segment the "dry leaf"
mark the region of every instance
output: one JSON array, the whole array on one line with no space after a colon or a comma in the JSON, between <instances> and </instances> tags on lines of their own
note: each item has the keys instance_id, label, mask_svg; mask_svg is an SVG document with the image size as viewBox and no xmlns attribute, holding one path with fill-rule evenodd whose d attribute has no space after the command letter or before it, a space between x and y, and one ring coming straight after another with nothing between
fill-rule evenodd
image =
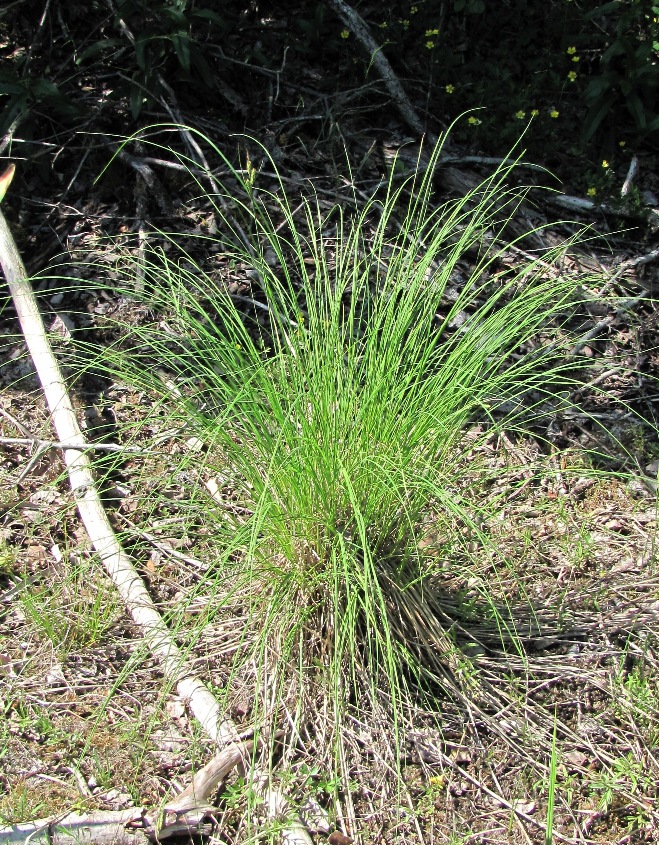
<instances>
[{"instance_id":1,"label":"dry leaf","mask_svg":"<svg viewBox=\"0 0 659 845\"><path fill-rule=\"evenodd\" d=\"M15 166L13 163L8 166L0 177L0 203L5 195L13 178L15 171Z\"/></svg>"},{"instance_id":2,"label":"dry leaf","mask_svg":"<svg viewBox=\"0 0 659 845\"><path fill-rule=\"evenodd\" d=\"M212 478L206 482L206 487L212 498L217 501L221 501L221 489L216 479Z\"/></svg>"},{"instance_id":3,"label":"dry leaf","mask_svg":"<svg viewBox=\"0 0 659 845\"><path fill-rule=\"evenodd\" d=\"M339 831L334 831L329 835L328 839L329 845L351 845L354 841L353 839L345 835Z\"/></svg>"},{"instance_id":4,"label":"dry leaf","mask_svg":"<svg viewBox=\"0 0 659 845\"><path fill-rule=\"evenodd\" d=\"M180 698L171 698L166 702L165 709L168 715L172 718L179 719L185 716L185 706Z\"/></svg>"},{"instance_id":5,"label":"dry leaf","mask_svg":"<svg viewBox=\"0 0 659 845\"><path fill-rule=\"evenodd\" d=\"M0 653L0 674L11 677L15 675L13 668L12 661L10 657L4 654Z\"/></svg>"},{"instance_id":6,"label":"dry leaf","mask_svg":"<svg viewBox=\"0 0 659 845\"><path fill-rule=\"evenodd\" d=\"M585 753L575 749L568 752L563 756L564 762L574 767L579 768L584 767L588 759Z\"/></svg>"},{"instance_id":7,"label":"dry leaf","mask_svg":"<svg viewBox=\"0 0 659 845\"><path fill-rule=\"evenodd\" d=\"M536 803L532 801L526 802L520 801L516 801L512 803L512 808L517 811L524 814L529 815L535 811L536 807Z\"/></svg>"}]
</instances>

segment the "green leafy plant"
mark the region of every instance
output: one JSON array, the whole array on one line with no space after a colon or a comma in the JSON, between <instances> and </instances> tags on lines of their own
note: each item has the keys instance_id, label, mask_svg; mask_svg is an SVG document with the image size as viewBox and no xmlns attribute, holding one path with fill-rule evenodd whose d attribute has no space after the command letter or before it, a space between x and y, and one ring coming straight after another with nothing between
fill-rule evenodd
<instances>
[{"instance_id":1,"label":"green leafy plant","mask_svg":"<svg viewBox=\"0 0 659 845\"><path fill-rule=\"evenodd\" d=\"M71 119L79 114L79 109L52 80L42 77L23 77L17 68L10 68L0 72L0 134L8 132L14 122L22 119L32 111L41 107L45 108L54 116Z\"/></svg>"},{"instance_id":2,"label":"green leafy plant","mask_svg":"<svg viewBox=\"0 0 659 845\"><path fill-rule=\"evenodd\" d=\"M0 822L8 825L12 825L33 820L45 811L46 803L39 797L35 796L34 790L30 789L27 783L21 782L9 793L0 798Z\"/></svg>"},{"instance_id":3,"label":"green leafy plant","mask_svg":"<svg viewBox=\"0 0 659 845\"><path fill-rule=\"evenodd\" d=\"M656 89L659 82L659 69L656 62L659 52L659 25L657 21L659 14L659 4L645 0L634 0L627 2L613 0L588 12L584 18L588 21L605 21L603 35L610 41L599 59L599 73L591 76L584 92L584 98L589 107L584 123L583 131L585 140L589 140L609 115L624 106L632 117L636 130L644 135L659 130L659 117L655 109Z\"/></svg>"},{"instance_id":4,"label":"green leafy plant","mask_svg":"<svg viewBox=\"0 0 659 845\"><path fill-rule=\"evenodd\" d=\"M436 811L436 806L442 799L442 795L446 793L447 785L447 779L445 775L433 775L429 778L417 804L416 810L419 816L427 819L432 817Z\"/></svg>"},{"instance_id":5,"label":"green leafy plant","mask_svg":"<svg viewBox=\"0 0 659 845\"><path fill-rule=\"evenodd\" d=\"M17 557L15 549L10 546L5 539L0 539L0 575L12 575L16 562L16 557Z\"/></svg>"},{"instance_id":6,"label":"green leafy plant","mask_svg":"<svg viewBox=\"0 0 659 845\"><path fill-rule=\"evenodd\" d=\"M217 40L226 35L228 24L227 19L211 8L201 8L187 0L168 0L157 5L140 0L125 0L117 6L111 25L118 35L112 38L104 37L92 43L77 56L75 64L82 65L103 55L122 53L129 47L133 61L127 68L132 69L129 97L133 119L138 117L144 105L149 103L162 91L161 74L167 79L170 60L175 58L178 68L177 75L200 86L209 92L215 90L217 81L203 46L203 41L209 37Z\"/></svg>"},{"instance_id":7,"label":"green leafy plant","mask_svg":"<svg viewBox=\"0 0 659 845\"><path fill-rule=\"evenodd\" d=\"M64 655L73 649L90 647L100 642L116 620L118 606L116 597L106 584L93 585L88 572L74 565L61 580L51 585L37 585L21 593L21 602L25 612L40 632L51 641L60 654Z\"/></svg>"},{"instance_id":8,"label":"green leafy plant","mask_svg":"<svg viewBox=\"0 0 659 845\"><path fill-rule=\"evenodd\" d=\"M635 654L632 650L633 640L629 641L628 647L621 656L615 678L616 685L619 691L616 701L616 711L621 719L628 720L632 719L635 724L641 726L648 740L654 742L659 734L659 725L657 717L659 698L659 691L653 674L648 666L644 655ZM650 647L645 643L645 648Z\"/></svg>"},{"instance_id":9,"label":"green leafy plant","mask_svg":"<svg viewBox=\"0 0 659 845\"><path fill-rule=\"evenodd\" d=\"M413 67L428 86L428 96L435 98L445 114L452 117L467 109L483 109L469 122L460 124L457 135L462 142L479 145L499 155L502 143L512 145L525 126L528 154L547 163L556 159L565 144L572 154L600 155L601 147L610 158L620 137L642 141L659 129L656 104L659 39L659 7L655 0L619 0L581 3L557 2L528 4L518 0L508 2L505 20L501 20L499 6L474 0L456 0L439 6L426 2L400 4L374 15L372 26L391 61Z\"/></svg>"},{"instance_id":10,"label":"green leafy plant","mask_svg":"<svg viewBox=\"0 0 659 845\"><path fill-rule=\"evenodd\" d=\"M326 776L321 770L319 766L310 767L306 764L301 764L299 773L304 777L303 786L304 790L310 790L317 794L334 795L341 789L342 783L341 778L334 776Z\"/></svg>"},{"instance_id":11,"label":"green leafy plant","mask_svg":"<svg viewBox=\"0 0 659 845\"><path fill-rule=\"evenodd\" d=\"M607 812L614 802L617 796L622 796L635 793L640 784L647 783L649 776L644 770L643 762L635 758L632 751L624 756L615 759L610 767L600 772L593 780L591 786L599 797L601 810Z\"/></svg>"}]
</instances>

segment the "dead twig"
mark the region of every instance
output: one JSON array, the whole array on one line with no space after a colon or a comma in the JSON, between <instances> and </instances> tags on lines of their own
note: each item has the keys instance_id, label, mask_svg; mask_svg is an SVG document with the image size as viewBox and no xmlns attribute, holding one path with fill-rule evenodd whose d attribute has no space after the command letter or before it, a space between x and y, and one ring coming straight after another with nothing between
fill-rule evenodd
<instances>
[{"instance_id":1,"label":"dead twig","mask_svg":"<svg viewBox=\"0 0 659 845\"><path fill-rule=\"evenodd\" d=\"M247 235L240 224L231 214L220 185L215 178L203 152L190 129L186 124L182 113L178 105L174 92L161 75L158 75L159 83L168 95L170 103L161 97L161 103L167 111L180 134L188 150L191 160L197 164L208 181L214 195L219 201L224 212L251 256L256 256L255 251Z\"/></svg>"},{"instance_id":2,"label":"dead twig","mask_svg":"<svg viewBox=\"0 0 659 845\"><path fill-rule=\"evenodd\" d=\"M161 661L167 678L176 682L179 695L188 703L193 713L213 740L222 744L230 742L237 733L234 724L222 718L218 703L200 680L186 672L186 661L173 640L133 564L118 542L96 489L89 454L89 444L85 442L59 367L49 343L34 293L4 215L0 212L0 262L6 277L27 345L35 365L62 449L72 491L81 517L96 551L152 651Z\"/></svg>"},{"instance_id":3,"label":"dead twig","mask_svg":"<svg viewBox=\"0 0 659 845\"><path fill-rule=\"evenodd\" d=\"M202 768L196 772L190 785L173 800L167 803L164 808L165 813L181 814L207 807L220 783L235 766L242 762L246 762L254 744L252 740L240 743L233 743L217 755Z\"/></svg>"},{"instance_id":4,"label":"dead twig","mask_svg":"<svg viewBox=\"0 0 659 845\"><path fill-rule=\"evenodd\" d=\"M599 321L577 341L570 353L570 356L576 356L588 342L614 323L617 319L630 311L646 298L645 296L639 296L623 301L612 315L606 317Z\"/></svg>"},{"instance_id":5,"label":"dead twig","mask_svg":"<svg viewBox=\"0 0 659 845\"><path fill-rule=\"evenodd\" d=\"M84 443L77 445L68 444L61 441L53 441L39 438L35 436L33 437L14 438L10 437L0 437L0 444L7 445L25 445L36 446L41 452L51 449L75 449L83 451L94 451L117 452L144 455L154 455L154 451L141 449L140 447L128 446L120 444L108 443Z\"/></svg>"},{"instance_id":6,"label":"dead twig","mask_svg":"<svg viewBox=\"0 0 659 845\"><path fill-rule=\"evenodd\" d=\"M163 554L172 558L191 565L201 571L208 569L208 563L180 552L167 543L159 539L149 532L141 530L131 521L125 517L122 517L122 521L129 526L130 530L141 537Z\"/></svg>"},{"instance_id":7,"label":"dead twig","mask_svg":"<svg viewBox=\"0 0 659 845\"><path fill-rule=\"evenodd\" d=\"M460 777L482 791L501 805L513 812L515 816L547 834L548 830L547 825L520 809L515 803L508 800L488 787L468 772L433 744L429 744L422 736L413 739L416 745L420 745L419 752L427 762L440 762L451 767ZM580 840L568 837L555 830L550 831L555 840L573 845Z\"/></svg>"},{"instance_id":8,"label":"dead twig","mask_svg":"<svg viewBox=\"0 0 659 845\"><path fill-rule=\"evenodd\" d=\"M151 598L131 559L121 547L102 504L95 482L88 450L60 369L49 342L34 293L5 217L0 210L0 260L27 345L35 366L62 448L71 488L80 515L92 543L108 574L117 588L150 650L160 660L166 679L176 684L177 692L186 703L209 737L221 746L236 745L240 736L233 721L223 717L217 700L198 677L190 672L185 655L180 651ZM290 823L290 840L306 845L311 845L311 839L298 820ZM97 836L90 841L101 842Z\"/></svg>"},{"instance_id":9,"label":"dead twig","mask_svg":"<svg viewBox=\"0 0 659 845\"><path fill-rule=\"evenodd\" d=\"M387 89L405 122L417 135L421 136L425 134L432 146L436 143L436 137L428 133L383 52L381 46L377 43L360 15L344 0L327 0L327 4L331 7L357 39L368 54L373 66L384 82Z\"/></svg>"},{"instance_id":10,"label":"dead twig","mask_svg":"<svg viewBox=\"0 0 659 845\"><path fill-rule=\"evenodd\" d=\"M42 819L0 828L0 845L65 845L74 845L74 843L87 843L97 845L136 845L147 842L144 808L131 808L123 811L105 811L86 814L73 813L48 819ZM145 831L140 837L139 831Z\"/></svg>"},{"instance_id":11,"label":"dead twig","mask_svg":"<svg viewBox=\"0 0 659 845\"><path fill-rule=\"evenodd\" d=\"M214 821L209 816L213 808L205 808L182 815L174 822L158 829L143 807L117 811L99 811L86 814L73 813L0 828L0 845L82 845L147 845L151 842L161 842L170 838L183 836L187 838L211 835Z\"/></svg>"}]
</instances>

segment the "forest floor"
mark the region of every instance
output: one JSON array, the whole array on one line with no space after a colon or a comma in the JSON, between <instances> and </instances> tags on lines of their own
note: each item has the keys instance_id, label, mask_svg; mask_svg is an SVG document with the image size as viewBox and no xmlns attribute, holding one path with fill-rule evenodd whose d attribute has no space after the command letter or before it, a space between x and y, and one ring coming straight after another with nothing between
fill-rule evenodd
<instances>
[{"instance_id":1,"label":"forest floor","mask_svg":"<svg viewBox=\"0 0 659 845\"><path fill-rule=\"evenodd\" d=\"M286 776L293 810L313 796L330 820L312 839L331 842L544 843L551 795L554 841L617 843L655 842L659 836L659 658L656 633L659 616L659 562L656 545L658 447L657 436L657 219L652 208L640 215L593 208L576 224L538 191L531 226L543 225L542 242L550 247L590 224L592 238L571 251L562 268L589 276L589 304L578 320L579 353L589 363L589 375L570 408L555 409L536 439L494 429L473 454L465 447L464 485L470 485L470 460L497 470L498 483L482 493L486 518L475 535L462 528L471 562L468 574L458 561L438 561L437 569L461 608L477 608L481 586L496 580L503 600L529 599L527 626L534 629L525 655L506 651L485 624L460 622L470 641L460 641L484 685L497 690L506 710L493 711L492 702L440 700L441 733L423 713L405 738L399 793L383 788L377 756L355 735L347 738L355 764L344 782L328 782L309 747L301 747ZM51 422L9 300L0 312L0 827L64 813L160 806L183 789L214 750L145 648L116 594L97 565L68 490L63 462L52 442ZM223 277L231 294L249 301L255 294L248 268L233 265L209 240L216 224L211 205L164 147L155 158L135 139L114 159L117 146L105 134L113 121L105 114L100 126L57 135L57 155L47 154L56 179L24 167L3 204L64 364L71 331L98 345L116 341L105 319L119 315L128 324L154 319L147 304L128 299L112 287L128 252L138 260L146 245L166 247L160 233L169 231L209 274ZM71 391L89 439L141 448L147 457L123 457L104 490L109 510L163 615L171 615L207 565L204 533L194 536L181 513L190 487L210 479L172 474L186 443L155 423L150 396L118 380L68 369ZM334 138L234 138L219 121L186 112L185 122L208 133L237 167L253 168L259 185L273 181L272 163L258 146L263 141L293 196L312 187L329 203L349 207L356 191L367 197L386 175L392 149L409 149L400 130L369 132L364 117L353 113L341 126L344 152ZM221 789L208 842L244 843L245 784L234 771ZM226 631L208 624L189 656L192 668L214 689L227 686ZM532 746L536 720L556 720L560 752ZM250 729L250 704L238 688L230 696L231 716L241 731ZM586 449L602 454L609 475L596 478L587 471ZM277 842L281 820L265 825L257 816L253 837ZM492 165L474 160L459 166L473 179L485 178ZM483 535L506 556L511 572L498 573ZM519 240L501 259L512 264L532 247ZM656 191L655 175L644 171L642 154L639 190ZM150 492L160 484L166 503L152 509ZM92 287L61 284L81 276L96 281ZM184 138L171 130L171 147L185 151ZM440 546L429 515L428 544ZM437 206L452 194L438 183ZM213 175L222 179L222 166L212 162Z\"/></svg>"}]
</instances>

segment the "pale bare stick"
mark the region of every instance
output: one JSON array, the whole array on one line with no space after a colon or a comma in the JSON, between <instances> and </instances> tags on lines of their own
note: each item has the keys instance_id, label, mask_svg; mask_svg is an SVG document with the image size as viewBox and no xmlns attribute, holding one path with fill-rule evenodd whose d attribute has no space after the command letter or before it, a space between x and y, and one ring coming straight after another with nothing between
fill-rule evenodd
<instances>
[{"instance_id":1,"label":"pale bare stick","mask_svg":"<svg viewBox=\"0 0 659 845\"><path fill-rule=\"evenodd\" d=\"M53 818L47 818L0 828L0 845L64 845L74 845L74 843L96 843L96 845L136 845L149 842L146 836L137 833L141 829L144 810L139 807L120 811L103 811L86 814L73 813ZM137 826L130 829L131 822Z\"/></svg>"},{"instance_id":2,"label":"pale bare stick","mask_svg":"<svg viewBox=\"0 0 659 845\"><path fill-rule=\"evenodd\" d=\"M93 451L116 452L144 455L152 455L157 453L137 447L113 443L100 442L96 443L84 443L77 445L44 439L35 436L19 438L0 436L0 444L7 445L30 445L38 447L42 451L54 448L64 449L62 448Z\"/></svg>"},{"instance_id":3,"label":"pale bare stick","mask_svg":"<svg viewBox=\"0 0 659 845\"><path fill-rule=\"evenodd\" d=\"M189 705L192 712L213 740L222 744L232 741L237 734L234 724L221 718L219 704L199 679L187 672L185 656L180 652L129 557L118 542L102 504L97 490L86 443L79 425L58 364L47 337L36 299L4 215L0 212L0 259L24 336L39 377L63 454L72 491L82 520L98 555L125 602L133 619L145 638L152 652L161 662L167 678L176 684L178 693Z\"/></svg>"},{"instance_id":4,"label":"pale bare stick","mask_svg":"<svg viewBox=\"0 0 659 845\"><path fill-rule=\"evenodd\" d=\"M248 758L254 744L252 740L241 743L233 743L213 758L201 769L196 772L190 785L172 800L167 803L163 809L167 813L181 814L207 806L210 802L220 783L235 766Z\"/></svg>"},{"instance_id":5,"label":"pale bare stick","mask_svg":"<svg viewBox=\"0 0 659 845\"><path fill-rule=\"evenodd\" d=\"M175 823L168 824L157 830L144 808L138 807L119 811L94 811L86 814L70 813L51 818L46 818L0 828L0 845L87 845L148 845L154 841L160 842L172 837L209 836L213 831L213 821L207 817L209 808L180 816Z\"/></svg>"},{"instance_id":6,"label":"pale bare stick","mask_svg":"<svg viewBox=\"0 0 659 845\"><path fill-rule=\"evenodd\" d=\"M0 262L6 278L23 333L46 399L63 453L72 492L81 518L96 552L123 599L135 623L144 637L150 650L161 662L166 679L176 685L177 693L186 703L209 737L220 746L238 744L240 737L233 721L222 717L219 703L199 678L188 670L185 656L177 646L151 598L132 561L120 545L105 511L96 487L88 450L60 369L49 342L34 293L21 258L4 215L0 209ZM291 842L311 845L311 839L298 820L294 820L289 827Z\"/></svg>"}]
</instances>

